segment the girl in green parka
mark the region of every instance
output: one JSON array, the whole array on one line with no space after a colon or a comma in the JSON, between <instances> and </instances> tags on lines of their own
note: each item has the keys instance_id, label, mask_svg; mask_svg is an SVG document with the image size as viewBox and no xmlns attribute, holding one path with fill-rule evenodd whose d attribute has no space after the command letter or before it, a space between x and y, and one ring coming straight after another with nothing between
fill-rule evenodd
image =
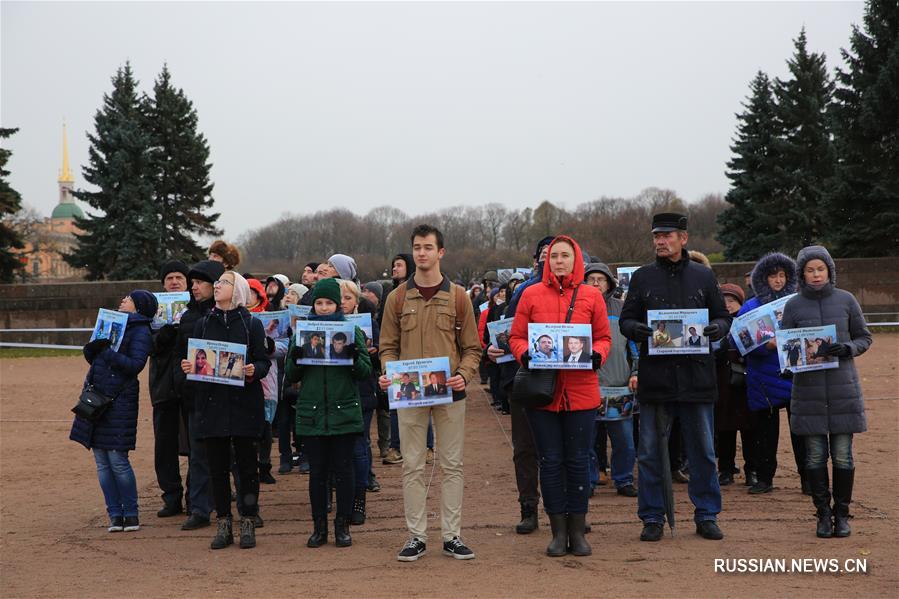
<instances>
[{"instance_id":1,"label":"girl in green parka","mask_svg":"<svg viewBox=\"0 0 899 599\"><path fill-rule=\"evenodd\" d=\"M315 530L306 544L309 548L319 547L327 542L327 503L329 492L328 477L333 476L336 489L335 543L339 548L352 545L349 529L354 497L354 446L363 429L363 417L356 381L370 376L372 367L361 328L355 327L354 341L344 349L353 359L353 366L321 366L299 365L295 363L302 355L302 350L292 338L285 370L285 383L302 382L296 404L296 434L303 438L310 466L309 493ZM318 281L313 289L313 310L309 321L341 321L346 320L340 308L341 296L339 284L332 277Z\"/></svg>"}]
</instances>

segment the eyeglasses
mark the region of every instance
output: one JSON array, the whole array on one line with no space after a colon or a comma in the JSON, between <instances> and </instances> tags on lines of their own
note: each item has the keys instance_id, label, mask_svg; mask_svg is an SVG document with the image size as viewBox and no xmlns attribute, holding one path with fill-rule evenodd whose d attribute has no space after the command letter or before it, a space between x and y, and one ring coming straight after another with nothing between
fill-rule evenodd
<instances>
[{"instance_id":1,"label":"eyeglasses","mask_svg":"<svg viewBox=\"0 0 899 599\"><path fill-rule=\"evenodd\" d=\"M221 286L226 284L229 285L233 286L235 284L234 283L228 280L224 279L219 279L212 284L215 286Z\"/></svg>"}]
</instances>

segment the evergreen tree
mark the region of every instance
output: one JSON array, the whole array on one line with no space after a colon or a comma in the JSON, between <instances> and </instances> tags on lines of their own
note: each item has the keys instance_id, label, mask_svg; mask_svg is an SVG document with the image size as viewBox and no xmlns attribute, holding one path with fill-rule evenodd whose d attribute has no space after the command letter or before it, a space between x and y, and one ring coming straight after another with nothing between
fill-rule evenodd
<instances>
[{"instance_id":1,"label":"evergreen tree","mask_svg":"<svg viewBox=\"0 0 899 599\"><path fill-rule=\"evenodd\" d=\"M197 131L197 114L192 103L181 90L173 87L169 70L165 65L155 83L153 97L148 100L148 124L152 147L150 155L155 206L159 216L159 263L172 258L196 261L205 258L205 253L191 235L220 235L221 231L214 225L220 214L205 214L213 205L212 191L213 185L209 180L210 169L208 144L203 134Z\"/></svg>"},{"instance_id":2,"label":"evergreen tree","mask_svg":"<svg viewBox=\"0 0 899 599\"><path fill-rule=\"evenodd\" d=\"M894 0L868 0L864 19L864 32L854 25L850 41L851 51L841 50L848 69L837 69L838 85L832 110L835 141L839 157L834 184L828 197L828 225L836 254L842 256L894 256L899 254L899 134L899 3Z\"/></svg>"},{"instance_id":3,"label":"evergreen tree","mask_svg":"<svg viewBox=\"0 0 899 599\"><path fill-rule=\"evenodd\" d=\"M828 111L832 97L834 86L827 72L824 54L808 53L805 28L794 42L795 54L787 63L791 77L785 81L776 78L774 85L777 119L783 135L775 145L777 156L775 170L779 194L776 214L783 230L782 242L779 249L788 254L793 254L806 245L821 242L825 226L824 209L824 197L832 178L835 164L835 153L829 128Z\"/></svg>"},{"instance_id":4,"label":"evergreen tree","mask_svg":"<svg viewBox=\"0 0 899 599\"><path fill-rule=\"evenodd\" d=\"M20 234L6 221L8 217L18 212L21 208L21 195L9 185L7 178L10 173L5 167L12 153L9 149L0 148L0 282L9 283L14 280L16 272L23 267L18 255L11 250L24 249L24 243ZM18 128L0 128L0 139L7 139L17 132Z\"/></svg>"},{"instance_id":5,"label":"evergreen tree","mask_svg":"<svg viewBox=\"0 0 899 599\"><path fill-rule=\"evenodd\" d=\"M731 187L724 200L730 205L717 218L719 226L716 238L724 247L727 260L755 260L768 251L779 249L782 242L783 232L779 224L779 196L775 171L776 157L775 146L780 134L780 129L775 117L776 108L772 93L771 83L765 72L759 71L750 84L750 93L744 105L745 111L737 116L738 122L737 135L731 148L734 156L727 164L728 170L726 174L731 181Z\"/></svg>"},{"instance_id":6,"label":"evergreen tree","mask_svg":"<svg viewBox=\"0 0 899 599\"><path fill-rule=\"evenodd\" d=\"M158 272L159 254L159 219L153 203L153 189L149 157L150 139L146 125L146 106L138 96L137 87L130 65L126 63L112 79L113 89L111 94L105 94L103 106L95 115L95 134L89 134L89 165L83 168L84 179L100 191L76 190L73 195L103 213L92 217L78 218L76 224L84 233L76 234L77 246L65 259L74 267L87 269L87 279L130 279L155 278Z\"/></svg>"}]
</instances>

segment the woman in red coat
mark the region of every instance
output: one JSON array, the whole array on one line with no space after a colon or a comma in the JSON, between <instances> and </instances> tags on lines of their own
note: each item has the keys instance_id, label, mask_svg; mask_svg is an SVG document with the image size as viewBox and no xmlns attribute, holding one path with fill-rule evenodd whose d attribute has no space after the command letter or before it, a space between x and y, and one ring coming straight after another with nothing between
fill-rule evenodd
<instances>
[{"instance_id":1,"label":"woman in red coat","mask_svg":"<svg viewBox=\"0 0 899 599\"><path fill-rule=\"evenodd\" d=\"M548 248L541 284L532 285L523 292L515 314L510 337L510 347L524 369L529 363L528 323L564 323L576 289L577 291L570 323L592 325L591 370L561 370L557 375L554 399L548 406L527 411L540 459L540 482L544 498L544 506L551 523L553 539L547 549L547 555L554 556L566 555L569 548L574 555L590 555L592 551L584 536L590 488L588 470L591 434L600 400L599 385L596 371L606 359L611 347L611 338L605 302L598 289L583 284L585 268L581 250L574 240L566 236L558 236Z\"/></svg>"}]
</instances>

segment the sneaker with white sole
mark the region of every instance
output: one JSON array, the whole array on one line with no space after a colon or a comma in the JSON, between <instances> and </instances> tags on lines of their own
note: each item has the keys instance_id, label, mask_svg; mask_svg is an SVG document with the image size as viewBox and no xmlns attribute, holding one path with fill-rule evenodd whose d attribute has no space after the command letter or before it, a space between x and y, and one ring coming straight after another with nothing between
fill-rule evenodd
<instances>
[{"instance_id":1,"label":"sneaker with white sole","mask_svg":"<svg viewBox=\"0 0 899 599\"><path fill-rule=\"evenodd\" d=\"M412 562L417 560L426 553L426 543L415 536L405 544L403 548L397 556L398 561Z\"/></svg>"},{"instance_id":2,"label":"sneaker with white sole","mask_svg":"<svg viewBox=\"0 0 899 599\"><path fill-rule=\"evenodd\" d=\"M117 516L110 519L110 524L108 528L108 532L122 532L124 529L124 516Z\"/></svg>"},{"instance_id":3,"label":"sneaker with white sole","mask_svg":"<svg viewBox=\"0 0 899 599\"><path fill-rule=\"evenodd\" d=\"M443 554L460 560L475 559L475 553L463 543L459 537L453 537L452 539L443 543Z\"/></svg>"},{"instance_id":4,"label":"sneaker with white sole","mask_svg":"<svg viewBox=\"0 0 899 599\"><path fill-rule=\"evenodd\" d=\"M137 516L125 516L124 519L124 526L123 528L124 532L129 532L138 531L140 528L139 520Z\"/></svg>"}]
</instances>

